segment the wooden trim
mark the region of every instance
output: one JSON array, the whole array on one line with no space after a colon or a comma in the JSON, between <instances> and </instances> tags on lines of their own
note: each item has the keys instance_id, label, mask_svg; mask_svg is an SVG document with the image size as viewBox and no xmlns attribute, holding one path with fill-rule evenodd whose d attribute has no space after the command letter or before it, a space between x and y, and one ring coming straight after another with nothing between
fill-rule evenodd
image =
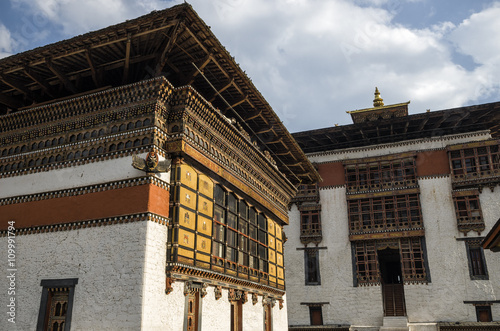
<instances>
[{"instance_id":1,"label":"wooden trim","mask_svg":"<svg viewBox=\"0 0 500 331\"><path fill-rule=\"evenodd\" d=\"M55 197L51 199L32 201L0 206L0 213L3 219L16 222L16 229L27 228L105 218L117 216L149 212L165 217L169 217L169 191L152 184L120 188L98 192L93 192L75 196L69 196ZM0 230L6 230L8 222L1 222Z\"/></svg>"}]
</instances>

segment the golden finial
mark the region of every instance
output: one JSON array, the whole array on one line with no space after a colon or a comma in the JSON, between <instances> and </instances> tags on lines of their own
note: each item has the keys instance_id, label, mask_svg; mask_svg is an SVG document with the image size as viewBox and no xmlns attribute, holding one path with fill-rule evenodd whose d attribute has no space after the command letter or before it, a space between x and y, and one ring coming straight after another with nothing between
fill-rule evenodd
<instances>
[{"instance_id":1,"label":"golden finial","mask_svg":"<svg viewBox=\"0 0 500 331\"><path fill-rule=\"evenodd\" d=\"M379 107L384 106L383 100L380 96L380 93L377 87L376 86L375 93L375 99L373 101L373 106L375 107Z\"/></svg>"}]
</instances>

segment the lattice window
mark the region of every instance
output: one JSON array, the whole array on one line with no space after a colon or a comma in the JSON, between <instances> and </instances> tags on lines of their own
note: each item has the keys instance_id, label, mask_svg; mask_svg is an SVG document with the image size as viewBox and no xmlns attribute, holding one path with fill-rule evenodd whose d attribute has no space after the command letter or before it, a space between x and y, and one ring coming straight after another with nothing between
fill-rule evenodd
<instances>
[{"instance_id":1,"label":"lattice window","mask_svg":"<svg viewBox=\"0 0 500 331\"><path fill-rule=\"evenodd\" d=\"M470 240L466 240L467 255L468 259L469 272L471 280L485 280L489 279L486 262L483 249L481 246L481 239L474 239Z\"/></svg>"},{"instance_id":2,"label":"lattice window","mask_svg":"<svg viewBox=\"0 0 500 331\"><path fill-rule=\"evenodd\" d=\"M355 245L356 273L357 283L361 285L371 285L380 284L380 278L378 262L376 250L375 242L354 242L351 244Z\"/></svg>"},{"instance_id":3,"label":"lattice window","mask_svg":"<svg viewBox=\"0 0 500 331\"><path fill-rule=\"evenodd\" d=\"M318 210L306 210L300 212L301 216L301 236L321 236L321 232L320 211Z\"/></svg>"},{"instance_id":4,"label":"lattice window","mask_svg":"<svg viewBox=\"0 0 500 331\"><path fill-rule=\"evenodd\" d=\"M389 161L388 160L364 163L352 164L345 165L345 173L347 185L347 190L351 192L356 191L360 191L375 190L383 188L410 186L416 185L416 168L414 158L406 158Z\"/></svg>"},{"instance_id":5,"label":"lattice window","mask_svg":"<svg viewBox=\"0 0 500 331\"><path fill-rule=\"evenodd\" d=\"M65 323L69 296L69 289L65 288L57 289L50 289L50 302L48 320L47 330L56 331L64 330Z\"/></svg>"},{"instance_id":6,"label":"lattice window","mask_svg":"<svg viewBox=\"0 0 500 331\"><path fill-rule=\"evenodd\" d=\"M491 142L496 144L494 145L486 146L482 146L452 150L450 152L450 163L452 170L455 179L465 179L479 177L486 177L498 172L500 169L500 154L499 147L495 142Z\"/></svg>"},{"instance_id":7,"label":"lattice window","mask_svg":"<svg viewBox=\"0 0 500 331\"><path fill-rule=\"evenodd\" d=\"M74 286L78 283L78 279L62 279L58 280L42 280L41 285L43 286L41 302L36 330L46 330L55 331L70 330L74 292Z\"/></svg>"},{"instance_id":8,"label":"lattice window","mask_svg":"<svg viewBox=\"0 0 500 331\"><path fill-rule=\"evenodd\" d=\"M216 185L214 193L215 203L214 211L212 255L215 263L220 265L224 260L226 269L236 270L238 265L268 273L268 245L267 241L268 235L267 220L264 214L258 212L255 208L251 207L243 200L238 198L234 193L225 191L221 185Z\"/></svg>"},{"instance_id":9,"label":"lattice window","mask_svg":"<svg viewBox=\"0 0 500 331\"><path fill-rule=\"evenodd\" d=\"M400 252L403 278L406 283L413 283L426 282L427 278L425 266L424 261L424 253L422 245L422 238L418 237L413 237L409 238L400 238Z\"/></svg>"},{"instance_id":10,"label":"lattice window","mask_svg":"<svg viewBox=\"0 0 500 331\"><path fill-rule=\"evenodd\" d=\"M390 196L375 198L360 199L348 201L348 209L350 224L350 232L353 233L378 231L397 230L413 228L421 228L423 225L419 198L419 194L409 194L405 195Z\"/></svg>"},{"instance_id":11,"label":"lattice window","mask_svg":"<svg viewBox=\"0 0 500 331\"><path fill-rule=\"evenodd\" d=\"M485 226L482 214L479 198L479 193L476 189L472 191L458 191L453 193L457 222L458 230L466 233L472 230L479 233L485 229Z\"/></svg>"},{"instance_id":12,"label":"lattice window","mask_svg":"<svg viewBox=\"0 0 500 331\"><path fill-rule=\"evenodd\" d=\"M407 238L401 238L392 243L399 246L401 267L404 283L424 283L428 282L428 276L425 265L425 260L423 242L423 238L419 237L411 237ZM380 285L380 268L378 258L378 250L387 248L388 244L384 241L375 241L358 241L352 242L356 266L356 280L357 284L362 286L367 285Z\"/></svg>"}]
</instances>

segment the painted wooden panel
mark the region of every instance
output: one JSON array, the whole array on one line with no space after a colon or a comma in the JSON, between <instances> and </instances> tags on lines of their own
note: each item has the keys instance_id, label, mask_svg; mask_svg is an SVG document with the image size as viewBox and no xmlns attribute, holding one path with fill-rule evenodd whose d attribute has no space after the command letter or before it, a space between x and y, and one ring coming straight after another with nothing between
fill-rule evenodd
<instances>
[{"instance_id":1,"label":"painted wooden panel","mask_svg":"<svg viewBox=\"0 0 500 331\"><path fill-rule=\"evenodd\" d=\"M210 198L213 198L214 187L214 183L213 182L208 176L201 174L199 176L199 192Z\"/></svg>"},{"instance_id":2,"label":"painted wooden panel","mask_svg":"<svg viewBox=\"0 0 500 331\"><path fill-rule=\"evenodd\" d=\"M213 213L213 201L207 199L202 196L198 196L198 212L199 212L209 217L212 217Z\"/></svg>"},{"instance_id":3,"label":"painted wooden panel","mask_svg":"<svg viewBox=\"0 0 500 331\"><path fill-rule=\"evenodd\" d=\"M203 234L210 236L212 235L212 223L211 219L201 216L203 215L198 215L197 226L197 231Z\"/></svg>"},{"instance_id":4,"label":"painted wooden panel","mask_svg":"<svg viewBox=\"0 0 500 331\"><path fill-rule=\"evenodd\" d=\"M196 210L196 202L197 194L183 187L180 187L179 189L178 202L182 205L194 210Z\"/></svg>"},{"instance_id":5,"label":"painted wooden panel","mask_svg":"<svg viewBox=\"0 0 500 331\"><path fill-rule=\"evenodd\" d=\"M187 165L184 164L179 166L180 170L180 174L179 178L180 182L188 187L192 188L193 190L197 190L198 176L198 175L195 170L191 167Z\"/></svg>"},{"instance_id":6,"label":"painted wooden panel","mask_svg":"<svg viewBox=\"0 0 500 331\"><path fill-rule=\"evenodd\" d=\"M182 207L178 207L178 219L179 225L186 227L187 227L193 230L195 229L196 219L196 214Z\"/></svg>"},{"instance_id":7,"label":"painted wooden panel","mask_svg":"<svg viewBox=\"0 0 500 331\"><path fill-rule=\"evenodd\" d=\"M181 247L182 246L188 247L194 249L195 235L193 232L190 232L186 230L180 229L179 228L179 232L178 243Z\"/></svg>"}]
</instances>

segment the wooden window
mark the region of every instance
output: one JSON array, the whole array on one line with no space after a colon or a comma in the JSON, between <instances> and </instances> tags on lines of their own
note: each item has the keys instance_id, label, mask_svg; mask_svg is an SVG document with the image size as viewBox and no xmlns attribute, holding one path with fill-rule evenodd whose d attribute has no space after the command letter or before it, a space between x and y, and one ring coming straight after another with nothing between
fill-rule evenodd
<instances>
[{"instance_id":1,"label":"wooden window","mask_svg":"<svg viewBox=\"0 0 500 331\"><path fill-rule=\"evenodd\" d=\"M234 300L236 301L231 301L231 331L242 331L243 320L242 313L242 301L240 300Z\"/></svg>"},{"instance_id":2,"label":"wooden window","mask_svg":"<svg viewBox=\"0 0 500 331\"><path fill-rule=\"evenodd\" d=\"M239 272L248 273L248 266L255 271L259 270L266 273L268 272L268 243L267 220L264 214L259 212L254 208L249 206L243 199L239 199L234 193L228 192L220 185L215 185L214 192L214 199L215 201L213 223L213 240L212 249L213 263L226 265L226 269L237 270Z\"/></svg>"},{"instance_id":3,"label":"wooden window","mask_svg":"<svg viewBox=\"0 0 500 331\"><path fill-rule=\"evenodd\" d=\"M476 310L477 322L490 322L494 321L492 319L491 306L489 305L476 305L475 308Z\"/></svg>"},{"instance_id":4,"label":"wooden window","mask_svg":"<svg viewBox=\"0 0 500 331\"><path fill-rule=\"evenodd\" d=\"M75 286L78 282L78 279L62 279L58 280L41 280L41 286L43 286L41 302L36 330L39 331L43 330L66 331L70 331Z\"/></svg>"},{"instance_id":5,"label":"wooden window","mask_svg":"<svg viewBox=\"0 0 500 331\"><path fill-rule=\"evenodd\" d=\"M398 230L412 228L422 228L422 220L419 196L418 194L406 194L408 195L390 196L377 198L357 199L348 201L348 209L350 224L350 232L353 233L377 231Z\"/></svg>"},{"instance_id":6,"label":"wooden window","mask_svg":"<svg viewBox=\"0 0 500 331\"><path fill-rule=\"evenodd\" d=\"M474 239L472 240L466 240L467 255L468 259L469 272L471 280L485 280L489 279L483 248L481 246L481 240Z\"/></svg>"},{"instance_id":7,"label":"wooden window","mask_svg":"<svg viewBox=\"0 0 500 331\"><path fill-rule=\"evenodd\" d=\"M458 149L456 150L451 150L449 154L451 168L455 179L463 179L479 177L490 176L497 170L500 168L500 154L499 147L495 142L491 142L489 146L482 146Z\"/></svg>"},{"instance_id":8,"label":"wooden window","mask_svg":"<svg viewBox=\"0 0 500 331\"><path fill-rule=\"evenodd\" d=\"M416 185L416 168L414 158L404 158L406 159L387 160L372 162L354 164L345 166L345 175L348 191L359 191L374 190L382 188L385 188Z\"/></svg>"},{"instance_id":9,"label":"wooden window","mask_svg":"<svg viewBox=\"0 0 500 331\"><path fill-rule=\"evenodd\" d=\"M476 231L479 233L485 229L485 226L480 205L479 198L479 192L476 190L472 191L459 191L453 193L457 220L457 225L459 230L466 233L472 230Z\"/></svg>"},{"instance_id":10,"label":"wooden window","mask_svg":"<svg viewBox=\"0 0 500 331\"><path fill-rule=\"evenodd\" d=\"M313 325L323 325L322 312L322 307L320 306L309 306L310 320L310 324Z\"/></svg>"},{"instance_id":11,"label":"wooden window","mask_svg":"<svg viewBox=\"0 0 500 331\"><path fill-rule=\"evenodd\" d=\"M379 284L380 280L379 273L378 261L376 251L375 242L353 242L354 248L355 257L356 265L356 279L358 284L363 285L375 284Z\"/></svg>"},{"instance_id":12,"label":"wooden window","mask_svg":"<svg viewBox=\"0 0 500 331\"><path fill-rule=\"evenodd\" d=\"M419 237L413 237L409 238L400 238L400 253L403 278L406 283L410 283L427 282L427 275L425 265L423 243L423 238Z\"/></svg>"},{"instance_id":13,"label":"wooden window","mask_svg":"<svg viewBox=\"0 0 500 331\"><path fill-rule=\"evenodd\" d=\"M321 236L321 229L320 214L319 210L308 210L306 211L301 211L301 236L314 236L318 235Z\"/></svg>"},{"instance_id":14,"label":"wooden window","mask_svg":"<svg viewBox=\"0 0 500 331\"><path fill-rule=\"evenodd\" d=\"M319 253L318 249L311 248L307 248L304 250L305 280L305 285L321 285L320 277L319 260Z\"/></svg>"},{"instance_id":15,"label":"wooden window","mask_svg":"<svg viewBox=\"0 0 500 331\"><path fill-rule=\"evenodd\" d=\"M387 242L381 241L354 241L352 243L355 267L355 285L376 285L380 284L380 268L378 258L378 249L383 249L387 247ZM408 238L400 238L396 244L399 245L402 276L405 283L420 283L429 281L428 273L426 270L424 242L422 237L412 237Z\"/></svg>"}]
</instances>

